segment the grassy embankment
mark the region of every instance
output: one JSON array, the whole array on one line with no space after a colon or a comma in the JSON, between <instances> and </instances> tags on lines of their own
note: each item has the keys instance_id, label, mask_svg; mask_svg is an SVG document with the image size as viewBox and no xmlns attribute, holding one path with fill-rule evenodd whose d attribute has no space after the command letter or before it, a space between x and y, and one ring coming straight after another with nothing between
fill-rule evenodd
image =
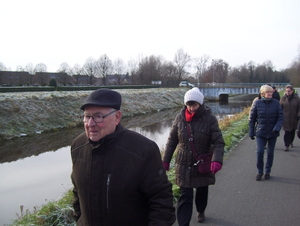
<instances>
[{"instance_id":1,"label":"grassy embankment","mask_svg":"<svg viewBox=\"0 0 300 226\"><path fill-rule=\"evenodd\" d=\"M46 204L40 208L36 208L34 211L30 212L27 210L23 210L22 205L20 210L21 214L17 216L17 219L9 226L34 225L38 225L57 226L61 225L66 226L75 226L75 223L72 217L72 208L71 204L73 197L71 190L66 192L65 196L60 199L56 201L50 202ZM243 112L237 114L229 118L229 117L224 119L219 122L219 125L222 131L226 146L225 147L226 157L230 151L245 135L248 130L248 118L249 108L245 108ZM171 163L171 170L167 172L169 180L171 181L173 185L174 203L176 203L179 196L179 187L174 184L174 157Z\"/></svg>"}]
</instances>

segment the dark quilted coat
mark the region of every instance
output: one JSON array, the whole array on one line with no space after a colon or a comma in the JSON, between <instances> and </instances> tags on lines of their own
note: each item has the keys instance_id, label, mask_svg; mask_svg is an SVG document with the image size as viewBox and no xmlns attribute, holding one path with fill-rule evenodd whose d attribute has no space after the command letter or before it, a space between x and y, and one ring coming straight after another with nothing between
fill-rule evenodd
<instances>
[{"instance_id":1,"label":"dark quilted coat","mask_svg":"<svg viewBox=\"0 0 300 226\"><path fill-rule=\"evenodd\" d=\"M256 136L259 137L266 138L277 137L281 128L283 121L283 113L281 107L279 103L276 99L260 99L256 101L251 109L249 120L249 136L252 137Z\"/></svg>"},{"instance_id":2,"label":"dark quilted coat","mask_svg":"<svg viewBox=\"0 0 300 226\"><path fill-rule=\"evenodd\" d=\"M175 166L176 184L181 187L192 188L207 186L215 183L215 175L211 173L202 174L197 171L197 166L194 166L195 160L191 146L188 140L187 123L185 119L185 111L186 107L184 106L180 113L176 117L172 126L163 159L164 162L170 162L175 151L176 150ZM211 109L205 105L201 105L197 110L191 122L189 122L193 132L194 142L197 154L212 153L212 161L216 161L222 164L225 144L215 116L211 114Z\"/></svg>"}]
</instances>

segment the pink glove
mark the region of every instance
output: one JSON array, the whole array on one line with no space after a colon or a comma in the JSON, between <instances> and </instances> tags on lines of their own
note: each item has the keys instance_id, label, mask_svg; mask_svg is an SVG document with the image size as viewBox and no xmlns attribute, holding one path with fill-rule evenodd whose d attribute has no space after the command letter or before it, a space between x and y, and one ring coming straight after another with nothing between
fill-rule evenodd
<instances>
[{"instance_id":1,"label":"pink glove","mask_svg":"<svg viewBox=\"0 0 300 226\"><path fill-rule=\"evenodd\" d=\"M170 164L166 162L163 162L163 166L167 172L168 171L169 171Z\"/></svg>"},{"instance_id":2,"label":"pink glove","mask_svg":"<svg viewBox=\"0 0 300 226\"><path fill-rule=\"evenodd\" d=\"M215 174L220 170L222 169L222 164L218 162L211 162L211 167L210 167L213 174Z\"/></svg>"}]
</instances>

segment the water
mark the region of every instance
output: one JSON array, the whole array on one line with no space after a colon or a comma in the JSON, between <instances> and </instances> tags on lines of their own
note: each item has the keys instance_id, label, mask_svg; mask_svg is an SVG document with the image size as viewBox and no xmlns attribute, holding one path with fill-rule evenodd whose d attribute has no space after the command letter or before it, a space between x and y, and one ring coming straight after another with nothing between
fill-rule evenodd
<instances>
[{"instance_id":1,"label":"water","mask_svg":"<svg viewBox=\"0 0 300 226\"><path fill-rule=\"evenodd\" d=\"M33 210L34 206L38 207L50 201L59 199L68 189L72 188L70 177L71 170L70 145L71 141L79 134L83 132L83 128L76 128L48 134L44 134L34 137L25 137L10 141L5 142L0 148L0 195L1 199L0 206L0 225L7 224L12 220L17 218L17 214L20 215L20 206L24 204L24 209ZM165 111L123 119L122 124L127 128L134 130L155 141L158 145L160 149L163 149L166 143L173 120L180 109L173 109ZM244 107L248 106L252 103L248 101L247 102L231 103L227 103L223 104L218 102L207 103L211 108L214 114L219 118L242 111Z\"/></svg>"}]
</instances>

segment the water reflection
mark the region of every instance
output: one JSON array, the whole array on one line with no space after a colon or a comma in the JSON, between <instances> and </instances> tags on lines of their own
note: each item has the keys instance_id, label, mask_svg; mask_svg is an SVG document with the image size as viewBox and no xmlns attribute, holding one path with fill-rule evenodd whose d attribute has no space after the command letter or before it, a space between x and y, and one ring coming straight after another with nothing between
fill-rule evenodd
<instances>
[{"instance_id":1,"label":"water reflection","mask_svg":"<svg viewBox=\"0 0 300 226\"><path fill-rule=\"evenodd\" d=\"M0 209L1 214L0 225L10 223L10 220L16 218L16 214L19 210L20 204L31 210L37 205L41 205L49 201L58 199L66 190L72 187L70 179L71 166L70 151L70 145L73 139L79 134L83 132L83 128L81 127L46 134L42 134L34 137L24 137L5 142L0 148L0 192L1 196ZM122 123L125 127L133 130L155 141L161 150L165 145L173 120L180 109L172 109L164 111L122 119ZM219 118L229 114L234 114L240 112L244 107L249 106L251 102L222 104L217 101L212 103L207 103L211 108L213 113Z\"/></svg>"}]
</instances>

